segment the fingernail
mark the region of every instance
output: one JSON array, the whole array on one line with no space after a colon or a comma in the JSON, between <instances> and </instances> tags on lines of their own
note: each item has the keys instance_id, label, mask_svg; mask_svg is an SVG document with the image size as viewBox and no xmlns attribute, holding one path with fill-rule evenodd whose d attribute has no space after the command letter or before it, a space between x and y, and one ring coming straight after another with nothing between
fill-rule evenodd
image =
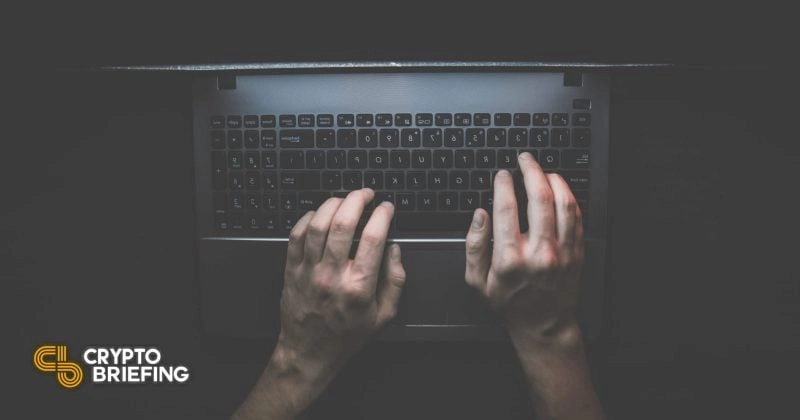
<instances>
[{"instance_id":1,"label":"fingernail","mask_svg":"<svg viewBox=\"0 0 800 420\"><path fill-rule=\"evenodd\" d=\"M391 258L394 260L400 260L401 254L400 247L397 243L392 245L391 254Z\"/></svg>"},{"instance_id":2,"label":"fingernail","mask_svg":"<svg viewBox=\"0 0 800 420\"><path fill-rule=\"evenodd\" d=\"M389 201L382 201L380 204L380 205L388 207L394 207L393 203Z\"/></svg>"},{"instance_id":3,"label":"fingernail","mask_svg":"<svg viewBox=\"0 0 800 420\"><path fill-rule=\"evenodd\" d=\"M502 170L498 171L497 176L510 176L510 172L509 172L505 169L500 169Z\"/></svg>"},{"instance_id":4,"label":"fingernail","mask_svg":"<svg viewBox=\"0 0 800 420\"><path fill-rule=\"evenodd\" d=\"M484 223L484 218L481 212L476 211L474 214L472 224L472 228L475 229L479 229L483 227Z\"/></svg>"},{"instance_id":5,"label":"fingernail","mask_svg":"<svg viewBox=\"0 0 800 420\"><path fill-rule=\"evenodd\" d=\"M523 152L519 154L519 159L531 159L532 157L532 155L528 152Z\"/></svg>"}]
</instances>

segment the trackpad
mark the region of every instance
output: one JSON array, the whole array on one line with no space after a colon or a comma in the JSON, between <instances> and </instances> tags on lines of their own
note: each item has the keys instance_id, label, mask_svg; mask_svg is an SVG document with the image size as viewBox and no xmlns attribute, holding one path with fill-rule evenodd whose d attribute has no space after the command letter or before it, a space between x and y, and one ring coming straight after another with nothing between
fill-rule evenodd
<instances>
[{"instance_id":1,"label":"trackpad","mask_svg":"<svg viewBox=\"0 0 800 420\"><path fill-rule=\"evenodd\" d=\"M485 305L479 298L478 293L464 282L465 264L465 254L463 244L446 248L403 246L403 262L407 276L397 321L406 325L469 325L489 323L488 311Z\"/></svg>"}]
</instances>

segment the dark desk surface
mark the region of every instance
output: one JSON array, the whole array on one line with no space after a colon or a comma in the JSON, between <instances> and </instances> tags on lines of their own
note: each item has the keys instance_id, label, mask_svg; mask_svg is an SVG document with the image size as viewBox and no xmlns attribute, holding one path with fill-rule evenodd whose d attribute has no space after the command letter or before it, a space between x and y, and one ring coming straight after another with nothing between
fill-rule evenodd
<instances>
[{"instance_id":1,"label":"dark desk surface","mask_svg":"<svg viewBox=\"0 0 800 420\"><path fill-rule=\"evenodd\" d=\"M233 410L253 384L269 356L271 342L209 339L200 330L195 268L189 81L184 74L50 74L34 83L7 86L27 111L3 143L3 216L0 222L0 270L8 301L0 306L11 334L12 357L7 360L17 392L12 394L11 409L32 418L77 413L110 418L223 418ZM602 342L591 343L591 359L599 392L611 418L785 418L800 413L795 401L800 391L800 293L796 243L800 207L796 199L800 152L795 130L778 129L794 120L775 71L682 72L617 73L612 103L611 226L607 325ZM313 418L530 418L524 380L508 343L373 343L349 364L312 410ZM39 344L62 341L76 349L91 345L153 345L162 349L165 359L191 366L192 382L183 386L85 386L67 393L30 366L31 353Z\"/></svg>"}]
</instances>

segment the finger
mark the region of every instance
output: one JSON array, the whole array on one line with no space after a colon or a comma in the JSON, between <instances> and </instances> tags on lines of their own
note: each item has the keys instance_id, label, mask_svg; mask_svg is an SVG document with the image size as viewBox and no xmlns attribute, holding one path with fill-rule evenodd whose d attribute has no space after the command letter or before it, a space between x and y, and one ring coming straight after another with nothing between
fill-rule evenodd
<instances>
[{"instance_id":1,"label":"finger","mask_svg":"<svg viewBox=\"0 0 800 420\"><path fill-rule=\"evenodd\" d=\"M565 251L572 252L575 238L576 218L576 211L577 203L568 185L560 175L556 174L548 174L547 177L553 194L555 214L555 218L556 236L561 246Z\"/></svg>"},{"instance_id":2,"label":"finger","mask_svg":"<svg viewBox=\"0 0 800 420\"><path fill-rule=\"evenodd\" d=\"M320 261L323 254L329 229L335 214L343 200L335 197L327 200L320 206L313 217L309 222L305 239L304 254L305 261L313 263Z\"/></svg>"},{"instance_id":3,"label":"finger","mask_svg":"<svg viewBox=\"0 0 800 420\"><path fill-rule=\"evenodd\" d=\"M528 234L528 238L533 241L550 240L555 238L555 217L553 203L554 199L552 190L547 177L538 163L529 152L524 152L519 155L518 160L523 177L528 200L527 213L529 227Z\"/></svg>"},{"instance_id":4,"label":"finger","mask_svg":"<svg viewBox=\"0 0 800 420\"><path fill-rule=\"evenodd\" d=\"M314 215L315 211L309 211L299 219L290 232L287 253L287 264L294 265L301 263L304 257L304 245L308 223Z\"/></svg>"},{"instance_id":5,"label":"finger","mask_svg":"<svg viewBox=\"0 0 800 420\"><path fill-rule=\"evenodd\" d=\"M471 225L466 237L466 262L465 281L471 286L481 291L485 291L488 274L491 262L491 256L489 252L489 248L491 233L491 226L488 213L483 209L478 208L474 213Z\"/></svg>"},{"instance_id":6,"label":"finger","mask_svg":"<svg viewBox=\"0 0 800 420\"><path fill-rule=\"evenodd\" d=\"M378 294L378 318L380 325L394 318L397 312L398 304L406 278L406 274L402 264L400 246L397 244L392 244L385 256L383 265L384 269L381 278Z\"/></svg>"},{"instance_id":7,"label":"finger","mask_svg":"<svg viewBox=\"0 0 800 420\"><path fill-rule=\"evenodd\" d=\"M575 234L573 240L574 244L573 249L573 255L582 261L584 256L584 241L583 243L584 229L582 211L579 205L576 209L576 221Z\"/></svg>"},{"instance_id":8,"label":"finger","mask_svg":"<svg viewBox=\"0 0 800 420\"><path fill-rule=\"evenodd\" d=\"M505 170L500 170L495 177L494 186L494 194L492 207L493 213L492 219L493 223L494 247L495 252L500 252L505 249L510 247L516 249L518 244L520 234L517 203L514 190L513 180L511 174Z\"/></svg>"},{"instance_id":9,"label":"finger","mask_svg":"<svg viewBox=\"0 0 800 420\"><path fill-rule=\"evenodd\" d=\"M349 261L349 256L355 231L364 208L374 198L374 192L370 189L367 188L350 192L340 205L333 219L327 238L323 259L329 262L337 264L343 264Z\"/></svg>"},{"instance_id":10,"label":"finger","mask_svg":"<svg viewBox=\"0 0 800 420\"><path fill-rule=\"evenodd\" d=\"M369 290L374 292L377 282L381 262L384 252L385 245L394 211L394 207L392 203L388 202L382 202L373 212L362 233L354 261L354 269L365 275L363 278L372 282L369 286Z\"/></svg>"}]
</instances>

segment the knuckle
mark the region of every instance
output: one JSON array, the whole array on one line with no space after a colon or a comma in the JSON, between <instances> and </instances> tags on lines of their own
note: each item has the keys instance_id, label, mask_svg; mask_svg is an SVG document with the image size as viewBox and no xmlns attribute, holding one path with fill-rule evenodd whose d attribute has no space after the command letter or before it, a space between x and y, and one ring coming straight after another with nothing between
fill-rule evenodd
<instances>
[{"instance_id":1,"label":"knuckle","mask_svg":"<svg viewBox=\"0 0 800 420\"><path fill-rule=\"evenodd\" d=\"M549 271L561 268L564 262L562 258L560 258L559 254L553 245L548 243L548 244L541 246L537 251L532 261L535 269L545 271Z\"/></svg>"},{"instance_id":2,"label":"knuckle","mask_svg":"<svg viewBox=\"0 0 800 420\"><path fill-rule=\"evenodd\" d=\"M372 296L366 288L359 282L347 282L342 285L342 289L341 291L344 298L349 302L353 304L365 304L371 301Z\"/></svg>"},{"instance_id":3,"label":"knuckle","mask_svg":"<svg viewBox=\"0 0 800 420\"><path fill-rule=\"evenodd\" d=\"M495 271L500 277L512 276L521 272L524 268L524 260L516 253L504 253L493 265Z\"/></svg>"},{"instance_id":4,"label":"knuckle","mask_svg":"<svg viewBox=\"0 0 800 420\"><path fill-rule=\"evenodd\" d=\"M354 229L353 228L354 224L347 218L343 217L336 217L332 223L331 228L331 232L338 234L342 234Z\"/></svg>"},{"instance_id":5,"label":"knuckle","mask_svg":"<svg viewBox=\"0 0 800 420\"><path fill-rule=\"evenodd\" d=\"M290 242L297 242L303 239L303 232L299 229L295 228L290 232L289 237Z\"/></svg>"},{"instance_id":6,"label":"knuckle","mask_svg":"<svg viewBox=\"0 0 800 420\"><path fill-rule=\"evenodd\" d=\"M364 246L371 248L375 248L379 247L383 244L383 240L379 234L373 231L364 231L361 236L360 241Z\"/></svg>"},{"instance_id":7,"label":"knuckle","mask_svg":"<svg viewBox=\"0 0 800 420\"><path fill-rule=\"evenodd\" d=\"M559 206L563 209L573 214L577 213L577 202L572 194L566 194L560 198L559 202Z\"/></svg>"},{"instance_id":8,"label":"knuckle","mask_svg":"<svg viewBox=\"0 0 800 420\"><path fill-rule=\"evenodd\" d=\"M551 205L554 201L554 195L551 188L545 185L541 185L534 192L534 199L540 204L547 205Z\"/></svg>"}]
</instances>

